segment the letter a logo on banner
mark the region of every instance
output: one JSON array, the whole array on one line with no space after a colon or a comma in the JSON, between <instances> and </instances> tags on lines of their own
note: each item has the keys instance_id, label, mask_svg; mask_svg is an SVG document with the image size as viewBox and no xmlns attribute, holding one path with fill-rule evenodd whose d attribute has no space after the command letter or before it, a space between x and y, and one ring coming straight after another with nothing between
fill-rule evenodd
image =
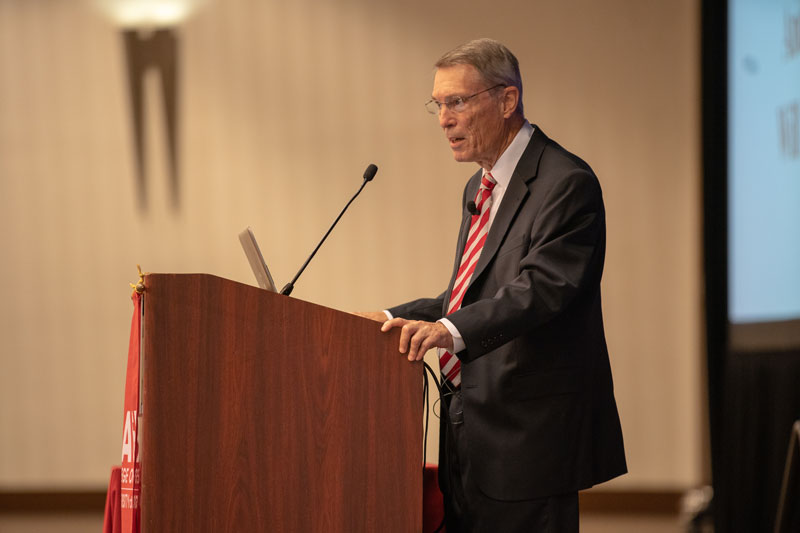
<instances>
[{"instance_id":1,"label":"letter a logo on banner","mask_svg":"<svg viewBox=\"0 0 800 533\"><path fill-rule=\"evenodd\" d=\"M126 378L123 429L121 469L121 486L120 490L121 504L121 525L123 533L140 532L140 486L141 482L138 437L138 421L140 378L140 352L142 295L134 292L132 297L134 308L130 337Z\"/></svg>"}]
</instances>

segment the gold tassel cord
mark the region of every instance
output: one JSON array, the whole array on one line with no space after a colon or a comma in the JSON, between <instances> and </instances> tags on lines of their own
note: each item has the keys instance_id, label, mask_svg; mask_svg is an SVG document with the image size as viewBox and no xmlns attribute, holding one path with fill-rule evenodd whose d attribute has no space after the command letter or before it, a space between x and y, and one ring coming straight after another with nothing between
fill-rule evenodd
<instances>
[{"instance_id":1,"label":"gold tassel cord","mask_svg":"<svg viewBox=\"0 0 800 533\"><path fill-rule=\"evenodd\" d=\"M134 293L142 294L145 290L145 286L144 282L145 278L145 273L142 272L140 265L137 264L137 267L139 278L138 282L135 284L131 283L129 284L132 289Z\"/></svg>"}]
</instances>

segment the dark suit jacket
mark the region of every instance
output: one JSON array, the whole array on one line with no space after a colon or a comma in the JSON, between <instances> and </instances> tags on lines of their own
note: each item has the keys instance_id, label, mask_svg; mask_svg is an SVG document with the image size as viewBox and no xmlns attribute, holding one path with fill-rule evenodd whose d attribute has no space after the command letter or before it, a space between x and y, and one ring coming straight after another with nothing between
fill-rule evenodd
<instances>
[{"instance_id":1,"label":"dark suit jacket","mask_svg":"<svg viewBox=\"0 0 800 533\"><path fill-rule=\"evenodd\" d=\"M463 429L474 479L485 495L502 500L528 499L577 491L620 475L627 470L603 326L600 292L605 250L605 213L599 182L588 164L556 144L537 127L515 170L496 215L460 309L448 316L465 340L466 349L457 354L462 363ZM462 200L462 221L450 287L439 298L420 299L389 309L394 316L432 321L444 316L471 220L465 204L476 196L481 176L480 170L468 180Z\"/></svg>"}]
</instances>

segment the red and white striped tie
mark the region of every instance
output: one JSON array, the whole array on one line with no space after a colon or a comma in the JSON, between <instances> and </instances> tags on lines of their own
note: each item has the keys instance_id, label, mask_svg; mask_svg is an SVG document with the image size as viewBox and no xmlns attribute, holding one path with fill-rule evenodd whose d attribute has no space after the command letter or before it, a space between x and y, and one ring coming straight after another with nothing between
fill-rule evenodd
<instances>
[{"instance_id":1,"label":"red and white striped tie","mask_svg":"<svg viewBox=\"0 0 800 533\"><path fill-rule=\"evenodd\" d=\"M472 276L488 234L488 225L492 201L491 194L496 182L488 171L482 178L480 187L475 200L476 205L480 214L472 216L470 228L461 261L450 297L447 313L448 315L459 309ZM455 388L461 385L461 363L454 354L444 351L439 357L441 373Z\"/></svg>"}]
</instances>

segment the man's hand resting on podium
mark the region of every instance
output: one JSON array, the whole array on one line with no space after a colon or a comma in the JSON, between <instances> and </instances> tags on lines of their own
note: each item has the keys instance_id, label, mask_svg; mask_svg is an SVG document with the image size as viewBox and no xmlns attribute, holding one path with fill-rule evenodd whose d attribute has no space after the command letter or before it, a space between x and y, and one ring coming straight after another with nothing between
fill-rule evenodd
<instances>
[{"instance_id":1,"label":"man's hand resting on podium","mask_svg":"<svg viewBox=\"0 0 800 533\"><path fill-rule=\"evenodd\" d=\"M386 321L386 314L382 311L375 312L355 312L354 314L373 320L383 322L381 331L386 332L396 327L402 328L399 346L399 352L407 355L409 361L421 361L427 351L433 348L442 348L453 351L453 338L447 328L440 322L431 322L407 320L402 318L394 318Z\"/></svg>"}]
</instances>

